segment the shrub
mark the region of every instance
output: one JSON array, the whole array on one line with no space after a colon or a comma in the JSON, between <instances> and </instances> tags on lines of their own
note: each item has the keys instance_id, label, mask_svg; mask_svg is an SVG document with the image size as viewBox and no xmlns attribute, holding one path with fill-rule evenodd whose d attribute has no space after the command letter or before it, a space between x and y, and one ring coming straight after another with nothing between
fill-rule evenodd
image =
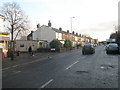
<instances>
[{"instance_id":1,"label":"shrub","mask_svg":"<svg viewBox=\"0 0 120 90\"><path fill-rule=\"evenodd\" d=\"M60 41L56 39L52 40L50 43L50 47L53 48L61 48L61 44L62 45Z\"/></svg>"},{"instance_id":2,"label":"shrub","mask_svg":"<svg viewBox=\"0 0 120 90\"><path fill-rule=\"evenodd\" d=\"M81 47L81 44L76 44L76 47L79 48Z\"/></svg>"},{"instance_id":3,"label":"shrub","mask_svg":"<svg viewBox=\"0 0 120 90\"><path fill-rule=\"evenodd\" d=\"M66 39L64 43L64 47L67 48L68 48L72 47L72 43L73 45L72 41L71 41L68 39Z\"/></svg>"}]
</instances>

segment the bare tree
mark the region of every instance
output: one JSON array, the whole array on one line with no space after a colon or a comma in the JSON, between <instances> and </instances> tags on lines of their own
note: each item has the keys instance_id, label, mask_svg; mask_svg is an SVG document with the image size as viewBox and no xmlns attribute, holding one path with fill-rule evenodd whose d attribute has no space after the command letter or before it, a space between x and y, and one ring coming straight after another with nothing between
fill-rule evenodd
<instances>
[{"instance_id":1,"label":"bare tree","mask_svg":"<svg viewBox=\"0 0 120 90\"><path fill-rule=\"evenodd\" d=\"M11 40L17 40L15 39L19 36L23 36L28 35L25 33L29 32L29 28L30 29L28 17L25 15L23 11L17 3L13 2L11 3L5 3L2 8L2 12L6 19L8 23L8 26L7 27L11 34Z\"/></svg>"}]
</instances>

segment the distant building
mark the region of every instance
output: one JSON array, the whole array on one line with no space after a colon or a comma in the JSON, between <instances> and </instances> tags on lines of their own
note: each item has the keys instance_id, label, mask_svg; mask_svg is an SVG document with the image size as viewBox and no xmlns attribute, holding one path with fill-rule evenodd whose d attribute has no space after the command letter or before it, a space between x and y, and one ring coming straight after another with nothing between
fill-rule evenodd
<instances>
[{"instance_id":1,"label":"distant building","mask_svg":"<svg viewBox=\"0 0 120 90\"><path fill-rule=\"evenodd\" d=\"M112 43L116 43L116 39L106 39L106 42L107 44Z\"/></svg>"},{"instance_id":2,"label":"distant building","mask_svg":"<svg viewBox=\"0 0 120 90\"><path fill-rule=\"evenodd\" d=\"M98 41L98 39L94 39L94 43L96 44L100 43Z\"/></svg>"}]
</instances>

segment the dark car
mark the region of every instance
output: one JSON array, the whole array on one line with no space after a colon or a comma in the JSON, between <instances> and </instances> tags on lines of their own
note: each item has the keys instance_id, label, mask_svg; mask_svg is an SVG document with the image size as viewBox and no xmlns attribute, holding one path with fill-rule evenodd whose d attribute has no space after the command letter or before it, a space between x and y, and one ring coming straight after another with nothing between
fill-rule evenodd
<instances>
[{"instance_id":1,"label":"dark car","mask_svg":"<svg viewBox=\"0 0 120 90\"><path fill-rule=\"evenodd\" d=\"M85 44L82 49L82 53L83 55L88 54L94 54L95 53L95 49L92 44Z\"/></svg>"},{"instance_id":2,"label":"dark car","mask_svg":"<svg viewBox=\"0 0 120 90\"><path fill-rule=\"evenodd\" d=\"M107 54L112 53L119 53L119 48L117 44L115 43L111 43L107 45L106 46L106 52Z\"/></svg>"}]
</instances>

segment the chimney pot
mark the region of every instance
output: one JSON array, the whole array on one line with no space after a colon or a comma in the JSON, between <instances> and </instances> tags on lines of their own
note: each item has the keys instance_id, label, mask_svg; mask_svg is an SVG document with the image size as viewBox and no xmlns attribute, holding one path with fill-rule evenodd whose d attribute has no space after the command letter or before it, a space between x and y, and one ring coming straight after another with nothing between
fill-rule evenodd
<instances>
[{"instance_id":1,"label":"chimney pot","mask_svg":"<svg viewBox=\"0 0 120 90\"><path fill-rule=\"evenodd\" d=\"M62 28L60 26L59 30L62 31Z\"/></svg>"},{"instance_id":2,"label":"chimney pot","mask_svg":"<svg viewBox=\"0 0 120 90\"><path fill-rule=\"evenodd\" d=\"M67 33L69 33L69 30L67 30Z\"/></svg>"},{"instance_id":3,"label":"chimney pot","mask_svg":"<svg viewBox=\"0 0 120 90\"><path fill-rule=\"evenodd\" d=\"M40 24L37 24L37 28L40 28Z\"/></svg>"},{"instance_id":4,"label":"chimney pot","mask_svg":"<svg viewBox=\"0 0 120 90\"><path fill-rule=\"evenodd\" d=\"M50 19L48 22L48 26L51 27L52 23L51 25Z\"/></svg>"}]
</instances>

